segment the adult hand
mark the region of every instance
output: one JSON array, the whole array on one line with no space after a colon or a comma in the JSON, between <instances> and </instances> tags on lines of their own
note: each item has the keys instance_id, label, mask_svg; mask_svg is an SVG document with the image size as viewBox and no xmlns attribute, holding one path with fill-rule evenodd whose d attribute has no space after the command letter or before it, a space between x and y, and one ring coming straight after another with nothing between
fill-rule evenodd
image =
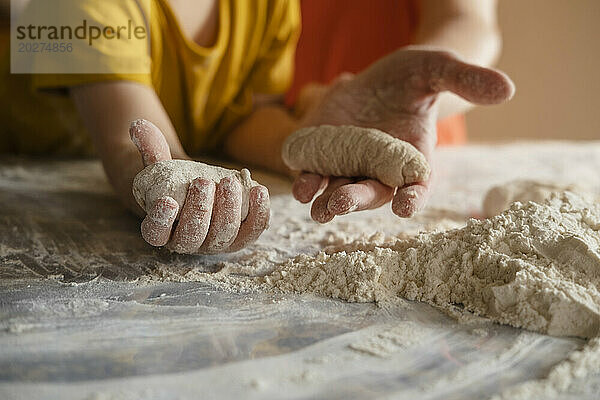
<instances>
[{"instance_id":1,"label":"adult hand","mask_svg":"<svg viewBox=\"0 0 600 400\"><path fill-rule=\"evenodd\" d=\"M475 104L496 104L509 100L514 92L514 84L503 72L463 62L452 52L415 47L409 47L395 52L381 59L356 76L347 75L335 82L321 98L319 106L311 107L302 120L302 126L333 125L352 125L379 129L399 139L409 142L422 152L431 164L433 152L437 139L436 129L437 115L436 100L441 92L450 91ZM303 203L311 202L320 190L324 190L313 202L311 210L312 219L322 223L330 221L337 215L342 215L350 212L377 208L391 201L393 212L401 217L410 217L424 207L430 191L431 179L399 188L389 187L372 178L359 180L355 177L326 177L314 173L306 172L299 175L294 182L293 193L296 199Z\"/></svg>"}]
</instances>

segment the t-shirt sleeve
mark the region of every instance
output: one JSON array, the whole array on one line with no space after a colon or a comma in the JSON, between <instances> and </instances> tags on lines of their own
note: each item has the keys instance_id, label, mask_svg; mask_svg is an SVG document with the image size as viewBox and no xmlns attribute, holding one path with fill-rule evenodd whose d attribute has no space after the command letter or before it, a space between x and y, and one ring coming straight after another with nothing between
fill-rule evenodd
<instances>
[{"instance_id":1,"label":"t-shirt sleeve","mask_svg":"<svg viewBox=\"0 0 600 400\"><path fill-rule=\"evenodd\" d=\"M43 53L34 57L34 62L45 63L62 73L34 73L32 80L33 89L59 89L78 85L108 81L131 81L152 86L151 72L150 19L150 0L61 0L54 3L55 7L47 11L52 13L55 21L65 21L73 30L73 35L70 40L61 37L61 41L73 43L73 51L54 58L45 58ZM102 37L90 41L92 25L102 30ZM27 8L36 7L48 8L46 0L33 0ZM75 30L84 24L85 29ZM87 36L82 40L81 37L85 31ZM134 29L139 28L137 37ZM142 27L145 34L141 34Z\"/></svg>"},{"instance_id":2,"label":"t-shirt sleeve","mask_svg":"<svg viewBox=\"0 0 600 400\"><path fill-rule=\"evenodd\" d=\"M291 84L293 75L295 50L300 31L300 8L298 0L277 0L272 3L274 8L265 36L265 43L251 73L249 80L250 86L255 93L270 94L283 94Z\"/></svg>"}]
</instances>

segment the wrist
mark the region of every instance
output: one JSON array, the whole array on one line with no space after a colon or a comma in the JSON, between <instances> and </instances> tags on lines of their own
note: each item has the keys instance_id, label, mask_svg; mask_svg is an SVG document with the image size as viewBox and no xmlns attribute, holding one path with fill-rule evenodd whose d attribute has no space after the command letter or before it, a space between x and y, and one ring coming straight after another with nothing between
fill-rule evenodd
<instances>
[{"instance_id":1,"label":"wrist","mask_svg":"<svg viewBox=\"0 0 600 400\"><path fill-rule=\"evenodd\" d=\"M298 120L285 108L281 106L264 106L257 109L235 128L226 139L224 146L225 154L241 164L262 167L279 173L288 174L289 171L281 158L281 147L287 136L298 128Z\"/></svg>"}]
</instances>

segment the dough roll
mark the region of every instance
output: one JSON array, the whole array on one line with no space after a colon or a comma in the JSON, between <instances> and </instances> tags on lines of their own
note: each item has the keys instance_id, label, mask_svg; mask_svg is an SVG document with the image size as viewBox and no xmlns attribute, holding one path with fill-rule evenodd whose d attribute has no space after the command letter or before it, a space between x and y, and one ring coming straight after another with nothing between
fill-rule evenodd
<instances>
[{"instance_id":1,"label":"dough roll","mask_svg":"<svg viewBox=\"0 0 600 400\"><path fill-rule=\"evenodd\" d=\"M284 143L282 150L282 159L290 169L316 173L327 176L365 177L374 178L391 187L400 187L409 184L427 180L430 174L430 168L423 154L409 143L393 137L386 133L376 129L351 126L337 126L324 125L300 129L288 137Z\"/></svg>"}]
</instances>

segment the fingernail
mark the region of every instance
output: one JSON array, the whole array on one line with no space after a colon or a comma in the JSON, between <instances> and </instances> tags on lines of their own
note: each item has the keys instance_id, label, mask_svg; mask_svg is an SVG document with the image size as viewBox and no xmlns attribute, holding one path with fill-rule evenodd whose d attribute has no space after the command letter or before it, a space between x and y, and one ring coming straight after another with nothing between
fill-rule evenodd
<instances>
[{"instance_id":1,"label":"fingernail","mask_svg":"<svg viewBox=\"0 0 600 400\"><path fill-rule=\"evenodd\" d=\"M148 133L148 131L151 127L150 122L144 119L138 119L132 122L131 122L129 130L130 137L136 146L139 146L139 139L138 135L143 135Z\"/></svg>"},{"instance_id":2,"label":"fingernail","mask_svg":"<svg viewBox=\"0 0 600 400\"><path fill-rule=\"evenodd\" d=\"M257 191L257 200L262 201L268 198L268 190L266 187L262 186L258 186L259 189Z\"/></svg>"},{"instance_id":3,"label":"fingernail","mask_svg":"<svg viewBox=\"0 0 600 400\"><path fill-rule=\"evenodd\" d=\"M314 220L322 224L326 223L330 221L334 218L334 215L329 212L326 208L325 208L320 211L312 211L311 214Z\"/></svg>"},{"instance_id":4,"label":"fingernail","mask_svg":"<svg viewBox=\"0 0 600 400\"><path fill-rule=\"evenodd\" d=\"M212 181L204 179L194 179L190 185L189 190L194 190L200 197L204 198L208 197L210 193L214 191L214 184L212 184Z\"/></svg>"},{"instance_id":5,"label":"fingernail","mask_svg":"<svg viewBox=\"0 0 600 400\"><path fill-rule=\"evenodd\" d=\"M220 185L225 189L233 190L234 186L240 186L241 188L241 184L239 181L236 177L233 177L229 176L231 177L226 177L222 179L221 178Z\"/></svg>"},{"instance_id":6,"label":"fingernail","mask_svg":"<svg viewBox=\"0 0 600 400\"><path fill-rule=\"evenodd\" d=\"M136 119L136 120L131 122L131 124L129 124L129 134L132 135L133 135L134 132L137 132L144 123L144 120L142 119Z\"/></svg>"},{"instance_id":7,"label":"fingernail","mask_svg":"<svg viewBox=\"0 0 600 400\"><path fill-rule=\"evenodd\" d=\"M327 205L328 210L334 214L341 215L347 214L357 209L358 205L354 198L343 196L339 196L330 200Z\"/></svg>"},{"instance_id":8,"label":"fingernail","mask_svg":"<svg viewBox=\"0 0 600 400\"><path fill-rule=\"evenodd\" d=\"M413 188L408 188L403 191L404 198L407 200L409 200L416 199L418 194L416 190Z\"/></svg>"},{"instance_id":9,"label":"fingernail","mask_svg":"<svg viewBox=\"0 0 600 400\"><path fill-rule=\"evenodd\" d=\"M178 210L178 204L175 200L170 198L159 200L156 204L157 206L155 207L150 215L151 219L158 224L167 225L176 217Z\"/></svg>"},{"instance_id":10,"label":"fingernail","mask_svg":"<svg viewBox=\"0 0 600 400\"><path fill-rule=\"evenodd\" d=\"M408 218L412 217L420 211L421 211L425 203L420 201L415 190L410 190L405 193L403 197L399 200L394 201L393 207L395 211L399 216L403 217Z\"/></svg>"},{"instance_id":11,"label":"fingernail","mask_svg":"<svg viewBox=\"0 0 600 400\"><path fill-rule=\"evenodd\" d=\"M143 122L144 121L139 119L134 121L130 124L129 132L130 138L134 144L139 150L140 148L140 143L139 139L137 135Z\"/></svg>"},{"instance_id":12,"label":"fingernail","mask_svg":"<svg viewBox=\"0 0 600 400\"><path fill-rule=\"evenodd\" d=\"M408 218L412 217L415 213L415 211L413 207L410 203L411 202L397 202L396 205L395 210L396 208L396 214L404 218Z\"/></svg>"}]
</instances>

